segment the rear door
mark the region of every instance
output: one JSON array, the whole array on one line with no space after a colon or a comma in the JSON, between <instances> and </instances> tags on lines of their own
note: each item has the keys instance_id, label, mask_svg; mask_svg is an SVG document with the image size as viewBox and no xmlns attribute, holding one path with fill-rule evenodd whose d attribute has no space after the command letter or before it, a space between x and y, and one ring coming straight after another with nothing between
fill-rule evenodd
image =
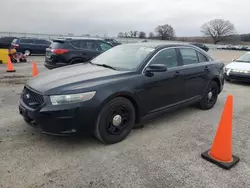
<instances>
[{"instance_id":1,"label":"rear door","mask_svg":"<svg viewBox=\"0 0 250 188\"><path fill-rule=\"evenodd\" d=\"M34 47L35 53L41 54L45 54L46 52L47 44L46 46L45 40L39 39L35 39L34 41L34 45L33 43Z\"/></svg>"},{"instance_id":2,"label":"rear door","mask_svg":"<svg viewBox=\"0 0 250 188\"><path fill-rule=\"evenodd\" d=\"M100 54L100 51L98 43L96 41L88 40L75 40L70 42L70 43L74 48L74 58L81 58L85 60L86 61L90 60L94 57L95 57Z\"/></svg>"},{"instance_id":3,"label":"rear door","mask_svg":"<svg viewBox=\"0 0 250 188\"><path fill-rule=\"evenodd\" d=\"M182 68L183 66L180 77L181 76L183 78L184 82L183 89L184 89L183 96L185 100L194 99L201 96L204 90L209 79L209 58L200 52L192 48L186 47L184 48L179 48L179 53L181 58Z\"/></svg>"}]
</instances>

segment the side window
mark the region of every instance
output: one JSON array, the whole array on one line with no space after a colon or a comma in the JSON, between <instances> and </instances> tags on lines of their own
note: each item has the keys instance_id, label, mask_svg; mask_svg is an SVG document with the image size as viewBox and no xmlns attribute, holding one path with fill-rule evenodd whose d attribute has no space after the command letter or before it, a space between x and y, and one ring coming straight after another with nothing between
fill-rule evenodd
<instances>
[{"instance_id":1,"label":"side window","mask_svg":"<svg viewBox=\"0 0 250 188\"><path fill-rule=\"evenodd\" d=\"M33 43L33 39L20 39L20 43L26 44L30 44Z\"/></svg>"},{"instance_id":2,"label":"side window","mask_svg":"<svg viewBox=\"0 0 250 188\"><path fill-rule=\"evenodd\" d=\"M71 45L75 47L76 48L81 48L81 41L71 41L71 43L70 41Z\"/></svg>"},{"instance_id":3,"label":"side window","mask_svg":"<svg viewBox=\"0 0 250 188\"><path fill-rule=\"evenodd\" d=\"M199 60L199 62L208 62L209 60L207 57L202 54L198 52L197 52Z\"/></svg>"},{"instance_id":4,"label":"side window","mask_svg":"<svg viewBox=\"0 0 250 188\"><path fill-rule=\"evenodd\" d=\"M111 47L112 49L112 46L106 43L102 42L99 43L102 51L106 51L110 49Z\"/></svg>"},{"instance_id":5,"label":"side window","mask_svg":"<svg viewBox=\"0 0 250 188\"><path fill-rule=\"evenodd\" d=\"M168 67L166 68L172 68L178 66L178 63L176 51L175 49L171 48L172 49L167 49L160 52L154 57L150 64L164 64Z\"/></svg>"},{"instance_id":6,"label":"side window","mask_svg":"<svg viewBox=\"0 0 250 188\"><path fill-rule=\"evenodd\" d=\"M38 44L42 45L46 43L45 42L44 40L37 39L39 40L34 40L34 44Z\"/></svg>"},{"instance_id":7,"label":"side window","mask_svg":"<svg viewBox=\"0 0 250 188\"><path fill-rule=\"evenodd\" d=\"M100 51L99 48L98 43L95 41L86 41L87 45L87 49L95 51Z\"/></svg>"},{"instance_id":8,"label":"side window","mask_svg":"<svg viewBox=\"0 0 250 188\"><path fill-rule=\"evenodd\" d=\"M197 56L196 51L194 49L188 48L180 48L180 52L182 56L183 61L183 65L195 64L199 62Z\"/></svg>"}]
</instances>

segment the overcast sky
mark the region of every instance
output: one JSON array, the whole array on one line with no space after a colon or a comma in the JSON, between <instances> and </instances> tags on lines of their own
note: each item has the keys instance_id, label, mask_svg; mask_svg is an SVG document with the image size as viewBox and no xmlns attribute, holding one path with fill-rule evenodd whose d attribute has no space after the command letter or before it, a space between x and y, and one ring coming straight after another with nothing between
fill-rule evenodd
<instances>
[{"instance_id":1,"label":"overcast sky","mask_svg":"<svg viewBox=\"0 0 250 188\"><path fill-rule=\"evenodd\" d=\"M250 33L250 26L249 21L250 13L249 9L250 5L250 0L0 0L0 31L10 31L25 32L65 34L69 33L73 33L78 35L87 33L102 36L106 34L110 36L115 36L119 31L123 32L133 30L144 31L147 33L154 30L157 25L164 24L170 24L175 30L177 36L197 36L201 35L200 30L200 26L205 22L215 18L221 18L232 21L239 33Z\"/></svg>"}]
</instances>

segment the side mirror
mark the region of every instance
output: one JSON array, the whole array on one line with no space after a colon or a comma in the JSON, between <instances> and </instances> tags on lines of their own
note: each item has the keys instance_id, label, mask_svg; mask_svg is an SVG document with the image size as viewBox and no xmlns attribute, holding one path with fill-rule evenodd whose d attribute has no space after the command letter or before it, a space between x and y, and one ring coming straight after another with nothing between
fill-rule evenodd
<instances>
[{"instance_id":1,"label":"side mirror","mask_svg":"<svg viewBox=\"0 0 250 188\"><path fill-rule=\"evenodd\" d=\"M166 65L162 64L154 64L152 65L151 65L146 68L146 72L150 73L159 72L166 72L167 70L167 69Z\"/></svg>"}]
</instances>

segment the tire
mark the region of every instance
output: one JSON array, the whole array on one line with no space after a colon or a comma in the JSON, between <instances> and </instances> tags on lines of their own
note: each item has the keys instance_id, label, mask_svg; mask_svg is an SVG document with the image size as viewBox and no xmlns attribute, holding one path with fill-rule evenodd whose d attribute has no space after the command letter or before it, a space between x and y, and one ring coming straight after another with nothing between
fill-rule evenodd
<instances>
[{"instance_id":1,"label":"tire","mask_svg":"<svg viewBox=\"0 0 250 188\"><path fill-rule=\"evenodd\" d=\"M211 81L208 86L204 94L202 99L199 103L199 107L204 110L208 110L212 108L215 104L217 100L219 91L219 87L217 83L215 81ZM212 97L211 95L212 92Z\"/></svg>"},{"instance_id":2,"label":"tire","mask_svg":"<svg viewBox=\"0 0 250 188\"><path fill-rule=\"evenodd\" d=\"M70 60L69 64L71 65L79 63L83 63L85 61L83 59L79 59L78 58Z\"/></svg>"},{"instance_id":3,"label":"tire","mask_svg":"<svg viewBox=\"0 0 250 188\"><path fill-rule=\"evenodd\" d=\"M28 54L26 55L31 56L31 51L27 49L25 51L24 49L24 54Z\"/></svg>"},{"instance_id":4,"label":"tire","mask_svg":"<svg viewBox=\"0 0 250 188\"><path fill-rule=\"evenodd\" d=\"M95 134L96 138L106 144L113 144L121 141L125 139L131 131L134 125L135 121L135 109L132 103L127 99L120 97L118 97L109 102L104 106L99 114L96 124L95 129ZM120 123L119 125L119 121L120 119ZM121 117L121 119L118 118Z\"/></svg>"}]
</instances>

